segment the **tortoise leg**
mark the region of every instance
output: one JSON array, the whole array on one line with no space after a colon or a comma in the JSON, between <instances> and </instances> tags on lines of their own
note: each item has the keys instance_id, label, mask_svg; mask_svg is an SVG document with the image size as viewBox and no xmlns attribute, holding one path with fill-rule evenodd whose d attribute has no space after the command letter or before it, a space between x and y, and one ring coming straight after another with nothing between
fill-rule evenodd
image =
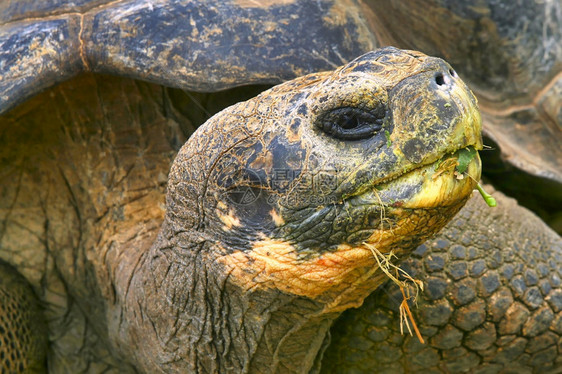
<instances>
[{"instance_id":1,"label":"tortoise leg","mask_svg":"<svg viewBox=\"0 0 562 374\"><path fill-rule=\"evenodd\" d=\"M39 302L26 280L12 267L0 261L0 373L42 373L46 371L47 332Z\"/></svg>"}]
</instances>

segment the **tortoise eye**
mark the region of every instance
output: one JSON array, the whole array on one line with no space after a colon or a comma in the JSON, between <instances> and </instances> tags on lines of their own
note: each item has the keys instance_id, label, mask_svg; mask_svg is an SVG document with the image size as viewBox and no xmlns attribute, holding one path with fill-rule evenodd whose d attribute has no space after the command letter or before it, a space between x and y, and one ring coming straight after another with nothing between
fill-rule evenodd
<instances>
[{"instance_id":1,"label":"tortoise eye","mask_svg":"<svg viewBox=\"0 0 562 374\"><path fill-rule=\"evenodd\" d=\"M374 135L382 129L383 121L386 114L384 110L372 111L366 111L362 109L351 107L341 107L327 112L319 116L316 122L316 126L329 135L337 139L346 140L357 140L369 138Z\"/></svg>"},{"instance_id":2,"label":"tortoise eye","mask_svg":"<svg viewBox=\"0 0 562 374\"><path fill-rule=\"evenodd\" d=\"M361 126L359 118L356 115L352 114L350 115L344 116L342 126L340 126L344 129L352 129Z\"/></svg>"}]
</instances>

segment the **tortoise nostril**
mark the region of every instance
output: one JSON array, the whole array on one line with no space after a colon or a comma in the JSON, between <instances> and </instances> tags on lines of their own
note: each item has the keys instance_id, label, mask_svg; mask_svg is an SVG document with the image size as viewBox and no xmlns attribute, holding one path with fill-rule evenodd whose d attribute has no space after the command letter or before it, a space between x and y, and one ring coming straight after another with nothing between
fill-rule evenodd
<instances>
[{"instance_id":1,"label":"tortoise nostril","mask_svg":"<svg viewBox=\"0 0 562 374\"><path fill-rule=\"evenodd\" d=\"M445 80L443 74L441 73L437 73L435 77L435 83L436 81L437 85L442 86L445 84Z\"/></svg>"},{"instance_id":2,"label":"tortoise nostril","mask_svg":"<svg viewBox=\"0 0 562 374\"><path fill-rule=\"evenodd\" d=\"M444 88L452 86L455 84L455 79L457 76L456 72L451 68L446 68L441 71L439 71L435 72L434 79L436 84L441 87Z\"/></svg>"}]
</instances>

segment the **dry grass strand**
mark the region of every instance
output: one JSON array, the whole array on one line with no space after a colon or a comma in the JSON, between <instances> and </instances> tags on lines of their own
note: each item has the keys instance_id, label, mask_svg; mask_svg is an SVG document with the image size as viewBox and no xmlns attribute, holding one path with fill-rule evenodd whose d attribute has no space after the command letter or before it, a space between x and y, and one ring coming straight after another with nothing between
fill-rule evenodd
<instances>
[{"instance_id":1,"label":"dry grass strand","mask_svg":"<svg viewBox=\"0 0 562 374\"><path fill-rule=\"evenodd\" d=\"M404 325L405 325L410 335L413 336L412 329L413 328L416 335L420 342L424 344L424 340L419 330L409 307L408 300L412 300L416 305L419 294L419 290L423 291L423 282L410 276L407 272L392 263L391 260L396 257L392 251L386 255L381 253L375 246L367 243L363 243L372 253L379 267L391 281L399 287L403 297L403 299L399 307L400 317L400 330L402 335L404 332ZM416 292L413 297L410 293L410 289L409 284L413 285ZM399 279L400 275L404 277L405 281ZM391 273L393 269L394 274Z\"/></svg>"}]
</instances>

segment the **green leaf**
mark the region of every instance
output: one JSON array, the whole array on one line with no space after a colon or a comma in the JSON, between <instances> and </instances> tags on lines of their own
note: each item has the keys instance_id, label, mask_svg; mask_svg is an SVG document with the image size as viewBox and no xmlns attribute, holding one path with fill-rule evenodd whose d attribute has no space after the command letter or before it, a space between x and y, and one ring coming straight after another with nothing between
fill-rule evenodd
<instances>
[{"instance_id":1,"label":"green leaf","mask_svg":"<svg viewBox=\"0 0 562 374\"><path fill-rule=\"evenodd\" d=\"M467 170L469 164L476 155L477 153L476 149L471 146L464 149L459 150L458 159L458 165L456 168L457 171L462 174L463 173Z\"/></svg>"}]
</instances>

